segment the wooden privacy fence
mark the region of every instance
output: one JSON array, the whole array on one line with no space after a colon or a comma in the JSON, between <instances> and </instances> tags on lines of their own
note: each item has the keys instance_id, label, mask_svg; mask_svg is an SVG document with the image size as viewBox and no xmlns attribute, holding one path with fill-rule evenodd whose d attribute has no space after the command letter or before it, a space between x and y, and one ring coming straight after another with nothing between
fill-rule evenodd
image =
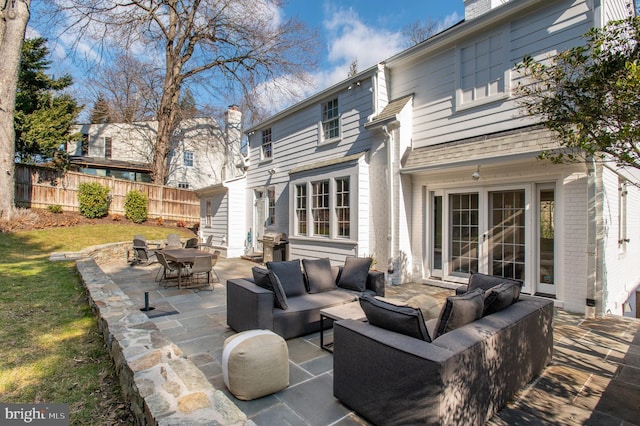
<instances>
[{"instance_id":1,"label":"wooden privacy fence","mask_svg":"<svg viewBox=\"0 0 640 426\"><path fill-rule=\"evenodd\" d=\"M78 211L78 188L80 183L89 182L96 182L110 189L110 199L109 214L119 214L124 216L125 212L124 206L127 193L134 189L146 194L148 198L148 217L176 221L184 221L188 224L198 223L200 219L200 200L193 191L108 177L102 177L73 172L62 173L48 168L16 164L15 173L15 203L17 207L36 208L46 208L50 205L60 205L65 211Z\"/></svg>"}]
</instances>

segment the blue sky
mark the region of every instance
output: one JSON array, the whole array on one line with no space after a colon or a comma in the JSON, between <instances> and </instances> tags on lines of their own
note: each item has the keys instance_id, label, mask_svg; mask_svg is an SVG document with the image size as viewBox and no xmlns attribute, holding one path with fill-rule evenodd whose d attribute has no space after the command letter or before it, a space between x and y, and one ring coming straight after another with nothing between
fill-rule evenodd
<instances>
[{"instance_id":1,"label":"blue sky","mask_svg":"<svg viewBox=\"0 0 640 426\"><path fill-rule=\"evenodd\" d=\"M407 25L419 20L424 22L430 19L437 22L441 30L462 20L464 15L463 0L385 0L326 0L322 1L300 0L289 0L282 11L283 18L296 17L318 32L321 38L322 50L318 59L318 67L313 73L314 86L304 88L304 97L339 82L347 77L350 65L355 58L358 62L358 69L363 70L403 50L407 45L402 35L402 31ZM80 67L67 56L69 50L66 46L74 40L69 33L51 41L51 34L42 34L49 37L53 61L50 71L53 75L71 74L74 78L74 94L82 103L91 104L87 98L83 99L84 74ZM95 54L89 45L81 42L77 46L77 53L90 57ZM37 19L33 19L27 36L32 37L48 31L40 31L36 26ZM37 1L32 12L38 14ZM274 106L279 109L287 105L283 104ZM199 98L198 102L208 102ZM273 97L268 101L273 103Z\"/></svg>"},{"instance_id":2,"label":"blue sky","mask_svg":"<svg viewBox=\"0 0 640 426\"><path fill-rule=\"evenodd\" d=\"M297 17L311 27L317 30L321 37L323 45L323 50L319 59L318 82L318 90L345 79L352 60L357 58L360 71L365 69L384 59L394 55L406 47L405 42L402 37L402 31L407 25L419 20L424 22L430 19L437 22L444 29L462 20L464 15L463 0L359 0L323 1L291 0L286 6L284 12L287 17Z\"/></svg>"}]
</instances>

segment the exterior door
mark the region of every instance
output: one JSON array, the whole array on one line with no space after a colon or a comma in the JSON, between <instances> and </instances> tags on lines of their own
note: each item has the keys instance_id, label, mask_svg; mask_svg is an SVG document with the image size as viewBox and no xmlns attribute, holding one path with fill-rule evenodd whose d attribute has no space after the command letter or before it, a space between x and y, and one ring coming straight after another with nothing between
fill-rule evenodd
<instances>
[{"instance_id":1,"label":"exterior door","mask_svg":"<svg viewBox=\"0 0 640 426\"><path fill-rule=\"evenodd\" d=\"M488 257L489 274L499 276L521 280L525 281L525 190L511 190L509 191L496 191L488 193L489 208Z\"/></svg>"},{"instance_id":2,"label":"exterior door","mask_svg":"<svg viewBox=\"0 0 640 426\"><path fill-rule=\"evenodd\" d=\"M537 231L536 233L538 242L537 283L536 292L548 295L556 295L555 274L555 213L556 209L554 184L549 185L538 185L537 190Z\"/></svg>"},{"instance_id":3,"label":"exterior door","mask_svg":"<svg viewBox=\"0 0 640 426\"><path fill-rule=\"evenodd\" d=\"M464 282L472 271L521 280L535 292L550 295L556 295L555 239L555 183L545 184L532 184L495 190L489 188L463 192L431 191L429 196L430 230L429 243L430 255L428 259L431 276L454 282Z\"/></svg>"},{"instance_id":4,"label":"exterior door","mask_svg":"<svg viewBox=\"0 0 640 426\"><path fill-rule=\"evenodd\" d=\"M443 197L441 192L431 192L431 217L431 239L431 250L430 269L431 277L442 279L443 261Z\"/></svg>"},{"instance_id":5,"label":"exterior door","mask_svg":"<svg viewBox=\"0 0 640 426\"><path fill-rule=\"evenodd\" d=\"M449 195L449 231L450 235L448 252L449 274L455 277L467 277L470 272L479 272L479 231L480 227L479 218L479 193L458 193Z\"/></svg>"}]
</instances>

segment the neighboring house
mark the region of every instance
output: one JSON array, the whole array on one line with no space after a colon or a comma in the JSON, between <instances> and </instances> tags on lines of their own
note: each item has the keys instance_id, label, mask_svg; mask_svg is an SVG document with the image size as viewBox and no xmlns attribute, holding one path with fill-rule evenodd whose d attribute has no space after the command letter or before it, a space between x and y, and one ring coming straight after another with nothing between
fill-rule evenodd
<instances>
[{"instance_id":1,"label":"neighboring house","mask_svg":"<svg viewBox=\"0 0 640 426\"><path fill-rule=\"evenodd\" d=\"M327 257L340 264L346 255L374 256L377 269L389 270L394 283L421 281L447 286L466 282L471 271L523 279L525 292L550 297L568 311L600 315L607 313L636 315L635 292L640 281L640 217L631 213L640 211L640 190L630 183L639 179L608 164L586 162L558 165L536 159L543 150L559 146L551 133L522 112L513 91L522 80L513 66L528 54L540 60L583 42L582 35L595 26L634 14L631 0L466 0L464 21L389 59L299 103L248 129L250 164L247 174L246 228L253 248L260 251L259 239L267 230L288 233L290 258Z\"/></svg>"},{"instance_id":2,"label":"neighboring house","mask_svg":"<svg viewBox=\"0 0 640 426\"><path fill-rule=\"evenodd\" d=\"M68 143L67 147L72 167L88 174L103 176L110 176L137 181L150 182L150 177L153 155L153 147L156 140L158 121L146 122L90 124L80 125L74 130L83 135L81 141ZM181 121L171 138L171 150L168 160L168 175L166 181L167 186L188 189L202 188L223 180L221 165L226 162L229 143L221 126L213 118L194 118Z\"/></svg>"},{"instance_id":3,"label":"neighboring house","mask_svg":"<svg viewBox=\"0 0 640 426\"><path fill-rule=\"evenodd\" d=\"M241 151L241 113L237 106L231 106L225 113L224 129L211 118L196 118L182 121L174 133L172 140L167 186L194 190L200 198L201 216L199 235L203 241L212 234L214 247L226 256L237 257L245 253L245 226L245 163ZM146 182L150 182L152 148L157 130L157 121L127 124L119 123L95 124L78 126L77 132L85 135L82 142L68 144L67 151L70 155L72 165L86 173Z\"/></svg>"}]
</instances>

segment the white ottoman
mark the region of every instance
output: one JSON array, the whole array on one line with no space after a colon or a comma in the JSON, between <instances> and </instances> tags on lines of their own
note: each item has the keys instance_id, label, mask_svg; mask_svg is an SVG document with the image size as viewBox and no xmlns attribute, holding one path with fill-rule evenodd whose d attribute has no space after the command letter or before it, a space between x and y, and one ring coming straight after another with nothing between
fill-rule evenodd
<instances>
[{"instance_id":1,"label":"white ottoman","mask_svg":"<svg viewBox=\"0 0 640 426\"><path fill-rule=\"evenodd\" d=\"M224 342L222 358L222 368L225 385L234 396L241 400L251 400L277 392L287 387L289 382L288 348L283 338L269 330L248 330L229 337Z\"/></svg>"}]
</instances>

